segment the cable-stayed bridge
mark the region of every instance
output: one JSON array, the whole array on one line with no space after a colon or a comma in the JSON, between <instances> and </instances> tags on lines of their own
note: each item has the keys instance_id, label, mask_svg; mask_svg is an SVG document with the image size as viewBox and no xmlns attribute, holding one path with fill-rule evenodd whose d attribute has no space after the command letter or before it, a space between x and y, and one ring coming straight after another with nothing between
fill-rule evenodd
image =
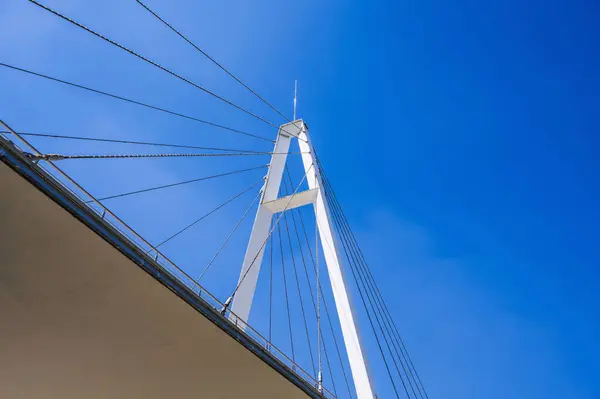
<instances>
[{"instance_id":1,"label":"cable-stayed bridge","mask_svg":"<svg viewBox=\"0 0 600 399\"><path fill-rule=\"evenodd\" d=\"M0 144L2 195L2 219L0 291L4 319L12 321L0 329L0 337L11 344L0 362L2 397L184 397L361 398L389 397L428 398L425 388L371 272L311 139L306 121L288 117L163 18L158 11L138 0L141 10L201 54L283 120L276 123L51 7L34 0L27 0L33 6L148 65L266 126L272 135L264 135L180 111L46 73L42 70L0 62L4 79L16 75L55 84L86 95L116 101L149 112L258 142L267 149L173 142L27 131L16 121L3 120ZM134 184L119 191L99 177L86 178L86 185L74 177L86 170L85 162L100 162L99 170L106 171L109 162L221 162L192 169L201 176L149 185ZM175 190L200 186L196 214L171 229L156 228L157 212L143 214L139 229L126 221L129 213L160 197L162 214L181 207ZM364 345L365 336L375 339L373 349ZM119 211L119 201L136 201L128 206ZM142 231L150 226L151 239ZM186 256L193 250L194 263Z\"/></svg>"}]
</instances>

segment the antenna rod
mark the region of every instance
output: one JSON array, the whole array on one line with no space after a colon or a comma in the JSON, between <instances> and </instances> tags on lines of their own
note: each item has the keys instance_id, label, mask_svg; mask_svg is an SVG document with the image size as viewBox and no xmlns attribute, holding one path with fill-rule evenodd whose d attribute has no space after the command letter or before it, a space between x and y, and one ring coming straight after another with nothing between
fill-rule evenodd
<instances>
[{"instance_id":1,"label":"antenna rod","mask_svg":"<svg viewBox=\"0 0 600 399\"><path fill-rule=\"evenodd\" d=\"M297 80L295 80L294 98L294 107L293 120L296 120L296 116L297 98Z\"/></svg>"}]
</instances>

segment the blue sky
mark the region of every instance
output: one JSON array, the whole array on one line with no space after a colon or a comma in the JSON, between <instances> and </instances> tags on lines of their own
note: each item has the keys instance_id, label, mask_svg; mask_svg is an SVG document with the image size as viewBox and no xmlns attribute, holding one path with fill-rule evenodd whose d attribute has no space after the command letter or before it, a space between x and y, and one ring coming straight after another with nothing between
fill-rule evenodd
<instances>
[{"instance_id":1,"label":"blue sky","mask_svg":"<svg viewBox=\"0 0 600 399\"><path fill-rule=\"evenodd\" d=\"M597 23L600 9L593 1L458 1L284 2L255 1L207 2L157 2L147 3L286 113L291 114L293 80L299 79L299 115L306 120L318 151L404 336L431 398L600 398L597 338L600 334L598 290L598 226L600 222L597 155L600 70ZM1 3L0 59L6 62L274 137L275 131L80 31L23 0L8 0ZM165 141L269 150L271 145L217 131L0 69L0 116L17 130ZM280 124L277 116L145 13L133 0L92 3L53 0L46 3ZM211 183L109 204L154 243L260 177L260 172L224 183ZM102 195L266 163L256 159L226 161L193 160L67 163L63 166L95 194ZM194 272L212 256L214 250L192 251L200 240L208 248L217 246L254 196L250 194L216 222L176 241L166 252ZM211 283L218 295L226 295L237 276L240 251L232 251L221 263ZM115 147L38 141L54 151L75 152L115 151ZM240 233L231 245L242 249L245 236ZM388 385L381 383L382 397L391 397Z\"/></svg>"}]
</instances>

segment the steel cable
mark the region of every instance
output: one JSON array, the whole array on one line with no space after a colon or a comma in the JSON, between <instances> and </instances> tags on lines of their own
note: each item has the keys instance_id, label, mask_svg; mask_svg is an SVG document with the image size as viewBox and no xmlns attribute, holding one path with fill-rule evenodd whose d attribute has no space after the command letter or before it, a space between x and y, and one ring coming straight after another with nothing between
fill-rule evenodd
<instances>
[{"instance_id":1,"label":"steel cable","mask_svg":"<svg viewBox=\"0 0 600 399\"><path fill-rule=\"evenodd\" d=\"M312 163L311 165L298 185L295 189L293 194L290 197L284 209L280 214L268 234L267 237L254 257L251 263L241 277L224 306L223 311L224 313L228 308L228 307L251 269L255 263L259 255L264 248L268 240L271 236L275 228L279 223L281 219L281 214L286 211L289 207L293 199L297 193L300 187L306 178L308 173L314 166Z\"/></svg>"},{"instance_id":2,"label":"steel cable","mask_svg":"<svg viewBox=\"0 0 600 399\"><path fill-rule=\"evenodd\" d=\"M293 253L293 249L291 237L289 229L289 225L286 212L284 215L284 224L286 229L291 258L293 267L297 290L299 298L300 306L305 329L311 363L313 370L313 372L316 376L316 369L314 360L313 353L307 321L303 301L302 294L299 282L295 258Z\"/></svg>"},{"instance_id":3,"label":"steel cable","mask_svg":"<svg viewBox=\"0 0 600 399\"><path fill-rule=\"evenodd\" d=\"M351 237L354 252L356 257L361 259L357 264L362 266L365 274L365 278L369 284L371 293L375 298L379 311L386 326L386 330L392 341L394 349L400 360L401 364L414 396L417 397L412 381L414 382L420 397L428 397L412 361L400 336L397 327L393 321L390 313L374 280L373 276L359 247L338 201L333 191L331 191L330 183L324 174L325 184L331 192L335 202L335 206L341 217L344 223L344 228L347 232L347 237ZM405 363L409 371L406 372ZM393 334L388 331L392 330Z\"/></svg>"},{"instance_id":4,"label":"steel cable","mask_svg":"<svg viewBox=\"0 0 600 399\"><path fill-rule=\"evenodd\" d=\"M367 311L366 313L378 347L395 394L398 399L400 397L386 357L383 350L382 344L380 341L379 336L376 330L371 313L366 302L370 302L368 298L365 299L365 295L363 292L364 287L361 286L353 263L350 261L350 268L355 281L363 305ZM348 253L345 240L342 240L342 246L347 259L351 259ZM335 212L331 214L336 224L338 224L337 215ZM381 331L383 331L376 315L375 314L377 324ZM388 346L388 352L389 350L389 343Z\"/></svg>"},{"instance_id":5,"label":"steel cable","mask_svg":"<svg viewBox=\"0 0 600 399\"><path fill-rule=\"evenodd\" d=\"M375 299L376 305L371 304L373 308L381 317L386 331L392 342L392 346L400 362L405 375L408 381L414 396L417 397L417 393L414 388L412 381L415 382L419 396L423 397L424 388L408 354L395 325L387 307L375 282L354 235L353 234L346 218L326 176L322 166L320 166L326 191L331 194L327 197L332 197L332 207L333 211L341 221L341 227L343 240L349 240L348 245L351 245L352 257L356 267L362 266L362 276L367 282L363 281L363 286L366 286L370 293ZM399 338L402 345L399 350L398 340ZM402 380L402 374L397 370L399 375ZM408 366L409 372L405 371ZM405 391L409 397L408 391ZM320 161L316 161L320 165ZM393 335L390 330L395 333Z\"/></svg>"},{"instance_id":6,"label":"steel cable","mask_svg":"<svg viewBox=\"0 0 600 399\"><path fill-rule=\"evenodd\" d=\"M91 137L62 135L27 132L18 132L19 135L24 136L40 137L61 139L85 141L100 142L124 144L141 145L164 147L176 148L197 149L215 151L219 151L255 153L258 151L254 150L245 150L216 147L211 147L191 145L152 142L140 141L125 140ZM0 131L0 133L8 134L12 134L10 131Z\"/></svg>"},{"instance_id":7,"label":"steel cable","mask_svg":"<svg viewBox=\"0 0 600 399\"><path fill-rule=\"evenodd\" d=\"M281 116L288 121L290 120L286 116L254 90L247 85L212 57L206 52L194 43L179 31L175 28L159 15L140 0L136 0L138 4L139 4L151 14L161 22L184 40L202 54L213 63L249 91L265 104Z\"/></svg>"},{"instance_id":8,"label":"steel cable","mask_svg":"<svg viewBox=\"0 0 600 399\"><path fill-rule=\"evenodd\" d=\"M238 105L208 89L179 74L136 52L97 32L74 20L43 4L42 4L35 0L27 0L31 3L76 26L101 39L112 45L117 47L161 70L185 82L202 91L227 104L273 127L278 128L278 126L267 120Z\"/></svg>"},{"instance_id":9,"label":"steel cable","mask_svg":"<svg viewBox=\"0 0 600 399\"><path fill-rule=\"evenodd\" d=\"M350 398L352 398L352 393L337 339L335 335L330 313L326 301L323 301L324 308L333 341L346 387ZM311 280L308 274L308 269L305 261L300 238L293 210L292 211L292 219L302 256L304 270L314 310L316 316L317 308L315 298L312 287ZM299 209L294 209L297 211L310 257L314 267L316 267L315 259L314 259L305 225L303 216ZM333 389L337 397L337 392L335 384L335 379L332 372L328 354L327 347L323 347L326 361L328 365L329 374L332 376ZM291 176L286 166L287 177L290 185L292 184ZM321 295L323 295L322 288L319 284L317 289L321 291ZM287 187L287 181L283 182ZM321 339L323 339L322 332L321 333Z\"/></svg>"},{"instance_id":10,"label":"steel cable","mask_svg":"<svg viewBox=\"0 0 600 399\"><path fill-rule=\"evenodd\" d=\"M284 286L285 301L287 312L287 318L290 336L290 343L292 354L292 360L295 364L295 356L293 335L293 331L291 323L291 316L289 304L289 299L288 294L286 273L285 270L285 266L283 248L283 241L281 235L281 229L279 225L277 225L277 231L279 240L282 269L283 282Z\"/></svg>"},{"instance_id":11,"label":"steel cable","mask_svg":"<svg viewBox=\"0 0 600 399\"><path fill-rule=\"evenodd\" d=\"M100 198L97 198L96 201L102 201L117 198L138 194L161 189L168 188L195 182L208 180L216 178L221 177L232 175L245 172L259 169L267 167L269 165L262 165L257 167L240 170L199 178L160 186L144 189L132 191ZM85 203L90 203L95 201L90 200Z\"/></svg>"},{"instance_id":12,"label":"steel cable","mask_svg":"<svg viewBox=\"0 0 600 399\"><path fill-rule=\"evenodd\" d=\"M49 80L64 84L69 86L79 88L91 92L140 106L186 119L201 123L206 125L225 130L235 133L251 137L265 141L274 142L273 140L254 134L243 131L191 116L180 113L156 106L103 91L79 84L74 83L39 73L28 70L4 63L0 63L1 66L29 74Z\"/></svg>"},{"instance_id":13,"label":"steel cable","mask_svg":"<svg viewBox=\"0 0 600 399\"><path fill-rule=\"evenodd\" d=\"M231 157L253 156L276 155L288 155L293 153L254 152L253 153L241 152L233 152L229 153L182 153L160 154L95 154L79 155L57 154L40 154L24 153L28 158L36 160L54 161L80 159L127 159L150 158L168 158L191 157Z\"/></svg>"},{"instance_id":14,"label":"steel cable","mask_svg":"<svg viewBox=\"0 0 600 399\"><path fill-rule=\"evenodd\" d=\"M413 378L419 384L416 384L421 395L427 396L419 376L401 337L397 327L391 316L391 314L376 283L372 273L367 263L364 255L359 245L340 204L328 178L318 159L317 161L323 174L323 178L330 191L339 211L347 231L355 249L357 251L364 269L366 271L372 286L377 294L376 297L384 309L384 313L389 322L393 327L394 334L400 342L401 346L404 350L400 349L401 352L410 365L409 369Z\"/></svg>"},{"instance_id":15,"label":"steel cable","mask_svg":"<svg viewBox=\"0 0 600 399\"><path fill-rule=\"evenodd\" d=\"M202 278L219 255L227 244L235 232L242 222L246 217L250 210L255 204L259 199L262 193L260 191L255 198L245 211L242 216L235 225L228 236L227 236L225 240L215 254L211 259L201 274L196 281L198 284Z\"/></svg>"},{"instance_id":16,"label":"steel cable","mask_svg":"<svg viewBox=\"0 0 600 399\"><path fill-rule=\"evenodd\" d=\"M172 235L158 244L153 247L157 248L161 246L170 241L184 232L199 222L231 202L245 193L254 187L259 183L265 179L263 177L236 195L232 197L209 212L205 214L177 232Z\"/></svg>"}]
</instances>

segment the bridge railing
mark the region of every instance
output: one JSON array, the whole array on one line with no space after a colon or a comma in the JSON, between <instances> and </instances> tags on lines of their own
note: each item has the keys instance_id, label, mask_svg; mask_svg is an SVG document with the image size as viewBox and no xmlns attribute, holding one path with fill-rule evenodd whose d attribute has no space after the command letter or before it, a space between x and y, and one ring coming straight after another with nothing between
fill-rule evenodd
<instances>
[{"instance_id":1,"label":"bridge railing","mask_svg":"<svg viewBox=\"0 0 600 399\"><path fill-rule=\"evenodd\" d=\"M116 215L51 161L32 161L64 189L80 201L80 206L91 210L132 244L151 258L158 266L192 291L197 297L216 311L223 309L224 303L214 296L190 276ZM266 351L299 377L316 388L318 383L316 378L303 369L249 324L230 312L234 316L235 324L228 320L242 333L249 337ZM13 131L9 134L0 132L0 136L12 144L23 153L41 154L35 147L16 132ZM335 395L324 387L322 395L326 398L335 399ZM15 137L18 141L10 140Z\"/></svg>"}]
</instances>

